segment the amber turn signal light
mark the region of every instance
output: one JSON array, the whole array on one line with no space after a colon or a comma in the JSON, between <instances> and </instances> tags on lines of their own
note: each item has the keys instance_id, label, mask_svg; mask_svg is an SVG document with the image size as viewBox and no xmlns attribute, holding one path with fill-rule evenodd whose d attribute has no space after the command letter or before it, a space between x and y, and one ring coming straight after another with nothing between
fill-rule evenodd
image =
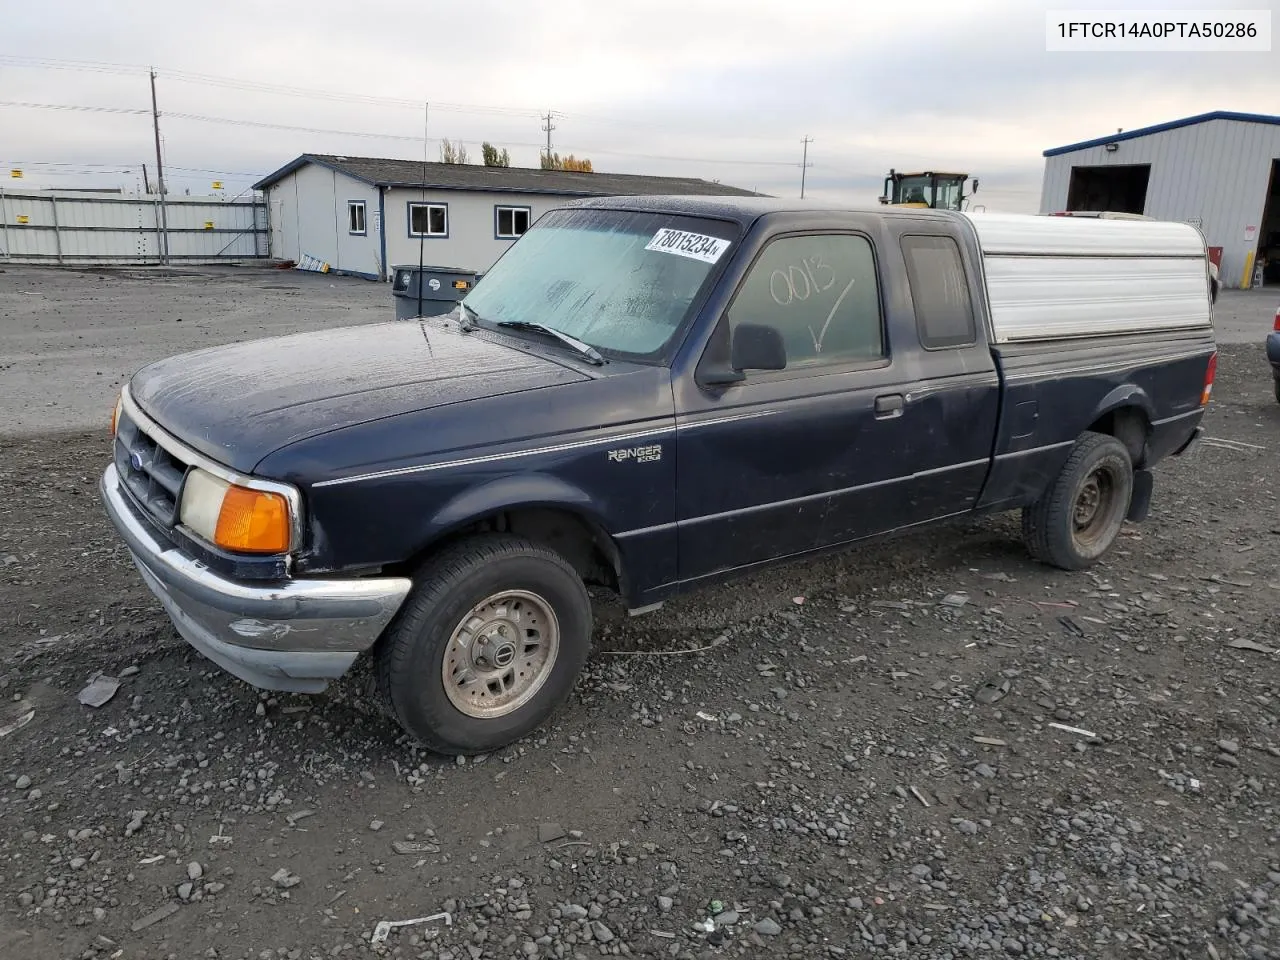
<instances>
[{"instance_id":1,"label":"amber turn signal light","mask_svg":"<svg viewBox=\"0 0 1280 960\"><path fill-rule=\"evenodd\" d=\"M273 554L285 552L289 546L290 523L286 499L278 494L234 486L227 488L217 519L214 541L219 547L230 551Z\"/></svg>"}]
</instances>

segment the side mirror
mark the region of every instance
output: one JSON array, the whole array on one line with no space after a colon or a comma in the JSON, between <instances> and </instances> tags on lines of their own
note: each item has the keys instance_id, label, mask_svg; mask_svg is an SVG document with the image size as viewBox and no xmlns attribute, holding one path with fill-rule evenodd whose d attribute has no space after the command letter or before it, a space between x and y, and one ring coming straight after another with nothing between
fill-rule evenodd
<instances>
[{"instance_id":1,"label":"side mirror","mask_svg":"<svg viewBox=\"0 0 1280 960\"><path fill-rule=\"evenodd\" d=\"M728 364L721 360L715 361L699 371L696 378L701 384L719 386L742 382L745 378L744 371L750 369L776 370L785 368L787 363L785 345L778 330L766 325L742 324L732 330Z\"/></svg>"},{"instance_id":2,"label":"side mirror","mask_svg":"<svg viewBox=\"0 0 1280 960\"><path fill-rule=\"evenodd\" d=\"M737 371L744 371L749 369L768 370L780 370L786 367L786 350L781 334L775 327L757 324L743 324L734 328L732 337L730 365Z\"/></svg>"}]
</instances>

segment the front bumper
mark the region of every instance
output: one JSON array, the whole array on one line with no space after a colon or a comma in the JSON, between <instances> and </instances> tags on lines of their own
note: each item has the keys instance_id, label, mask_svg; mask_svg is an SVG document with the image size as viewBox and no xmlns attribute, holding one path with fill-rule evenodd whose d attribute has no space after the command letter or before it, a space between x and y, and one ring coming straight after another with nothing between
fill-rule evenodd
<instances>
[{"instance_id":1,"label":"front bumper","mask_svg":"<svg viewBox=\"0 0 1280 960\"><path fill-rule=\"evenodd\" d=\"M122 490L114 463L104 473L99 486L108 515L125 541L142 578L161 603L181 635L202 654L232 674L262 689L315 693L346 672L360 654L370 648L401 605L412 584L406 577L332 580L297 579L264 586L245 584L217 575L204 564L156 537Z\"/></svg>"}]
</instances>

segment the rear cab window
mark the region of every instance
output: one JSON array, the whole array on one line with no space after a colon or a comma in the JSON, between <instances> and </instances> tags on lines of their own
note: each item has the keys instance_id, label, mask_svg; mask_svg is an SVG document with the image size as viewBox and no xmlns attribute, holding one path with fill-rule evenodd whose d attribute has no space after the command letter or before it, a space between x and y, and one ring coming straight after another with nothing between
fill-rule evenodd
<instances>
[{"instance_id":1,"label":"rear cab window","mask_svg":"<svg viewBox=\"0 0 1280 960\"><path fill-rule=\"evenodd\" d=\"M936 235L906 235L900 243L905 263L921 346L928 350L946 349L973 345L977 338L975 312L958 244L952 237Z\"/></svg>"}]
</instances>

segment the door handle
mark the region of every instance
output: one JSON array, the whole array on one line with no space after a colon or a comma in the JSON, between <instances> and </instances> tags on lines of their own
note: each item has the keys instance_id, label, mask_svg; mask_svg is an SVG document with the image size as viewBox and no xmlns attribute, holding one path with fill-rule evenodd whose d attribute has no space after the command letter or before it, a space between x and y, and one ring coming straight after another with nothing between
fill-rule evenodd
<instances>
[{"instance_id":1,"label":"door handle","mask_svg":"<svg viewBox=\"0 0 1280 960\"><path fill-rule=\"evenodd\" d=\"M905 402L903 395L899 394L881 395L875 399L875 414L877 418L890 418L901 416L904 410Z\"/></svg>"}]
</instances>

